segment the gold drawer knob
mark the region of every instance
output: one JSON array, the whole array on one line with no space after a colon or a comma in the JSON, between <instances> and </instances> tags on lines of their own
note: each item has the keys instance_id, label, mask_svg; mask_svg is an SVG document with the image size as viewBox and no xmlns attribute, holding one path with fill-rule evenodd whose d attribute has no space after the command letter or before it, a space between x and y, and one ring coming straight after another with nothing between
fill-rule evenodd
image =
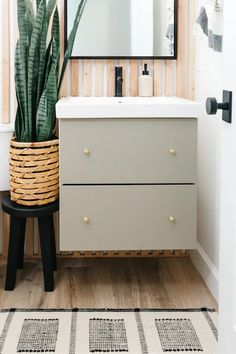
<instances>
[{"instance_id":1,"label":"gold drawer knob","mask_svg":"<svg viewBox=\"0 0 236 354\"><path fill-rule=\"evenodd\" d=\"M171 154L172 155L176 155L176 150L172 148L169 150L170 155Z\"/></svg>"},{"instance_id":2,"label":"gold drawer knob","mask_svg":"<svg viewBox=\"0 0 236 354\"><path fill-rule=\"evenodd\" d=\"M89 218L88 217L84 217L83 220L85 224L88 224L89 222Z\"/></svg>"},{"instance_id":3,"label":"gold drawer knob","mask_svg":"<svg viewBox=\"0 0 236 354\"><path fill-rule=\"evenodd\" d=\"M171 216L169 218L170 223L174 224L176 221L175 217Z\"/></svg>"},{"instance_id":4,"label":"gold drawer knob","mask_svg":"<svg viewBox=\"0 0 236 354\"><path fill-rule=\"evenodd\" d=\"M86 147L83 151L84 154L88 156L90 153L90 152Z\"/></svg>"}]
</instances>

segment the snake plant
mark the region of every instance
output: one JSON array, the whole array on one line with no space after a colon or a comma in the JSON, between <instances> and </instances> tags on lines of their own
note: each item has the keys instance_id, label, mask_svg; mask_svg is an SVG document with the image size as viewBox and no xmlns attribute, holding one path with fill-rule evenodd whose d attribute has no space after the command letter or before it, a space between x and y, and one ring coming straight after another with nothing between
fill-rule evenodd
<instances>
[{"instance_id":1,"label":"snake plant","mask_svg":"<svg viewBox=\"0 0 236 354\"><path fill-rule=\"evenodd\" d=\"M44 141L53 139L56 121L55 112L55 106L58 99L67 64L72 52L75 38L78 26L87 0L78 0L78 6L73 26L67 42L67 48L64 55L64 59L60 69L60 32L59 15L56 0L36 0L36 9L34 10L32 0L17 0L18 16L19 38L17 42L15 56L15 78L16 94L18 105L15 123L15 136L17 141L26 142Z\"/></svg>"}]
</instances>

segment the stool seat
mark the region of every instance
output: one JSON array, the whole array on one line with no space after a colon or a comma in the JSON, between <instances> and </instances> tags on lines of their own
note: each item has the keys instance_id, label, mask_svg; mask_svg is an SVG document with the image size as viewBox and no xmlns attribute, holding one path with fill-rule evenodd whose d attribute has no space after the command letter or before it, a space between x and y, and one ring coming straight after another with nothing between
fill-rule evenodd
<instances>
[{"instance_id":1,"label":"stool seat","mask_svg":"<svg viewBox=\"0 0 236 354\"><path fill-rule=\"evenodd\" d=\"M22 217L22 216L26 218L29 217L37 217L50 215L59 210L59 199L58 199L52 203L41 206L24 206L11 201L9 194L7 194L3 196L2 201L2 207L3 211L10 215L18 217Z\"/></svg>"},{"instance_id":2,"label":"stool seat","mask_svg":"<svg viewBox=\"0 0 236 354\"><path fill-rule=\"evenodd\" d=\"M43 267L44 283L45 291L54 291L54 280L53 271L57 269L56 249L55 240L53 216L53 213L59 210L59 202L58 200L52 203L41 206L22 206L10 200L10 194L5 194L2 199L2 207L3 211L10 215L10 228L9 243L7 265L7 269L5 285L5 290L13 290L15 286L17 269L22 269L24 261L24 251L25 237L26 219L29 217L38 217L38 222L41 250Z\"/></svg>"}]
</instances>

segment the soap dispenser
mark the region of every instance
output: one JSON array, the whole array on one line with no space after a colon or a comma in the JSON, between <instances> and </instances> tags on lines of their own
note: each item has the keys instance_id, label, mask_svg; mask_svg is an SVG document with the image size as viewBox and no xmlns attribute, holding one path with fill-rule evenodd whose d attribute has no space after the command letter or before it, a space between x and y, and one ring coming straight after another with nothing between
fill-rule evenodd
<instances>
[{"instance_id":1,"label":"soap dispenser","mask_svg":"<svg viewBox=\"0 0 236 354\"><path fill-rule=\"evenodd\" d=\"M146 62L144 65L144 69L141 76L139 78L139 96L146 97L154 96L153 95L153 79L149 74L149 73Z\"/></svg>"}]
</instances>

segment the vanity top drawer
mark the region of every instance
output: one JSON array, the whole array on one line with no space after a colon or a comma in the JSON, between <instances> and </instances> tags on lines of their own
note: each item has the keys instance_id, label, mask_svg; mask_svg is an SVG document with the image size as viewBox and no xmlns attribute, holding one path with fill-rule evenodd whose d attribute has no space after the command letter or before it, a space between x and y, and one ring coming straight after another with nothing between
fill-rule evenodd
<instances>
[{"instance_id":1,"label":"vanity top drawer","mask_svg":"<svg viewBox=\"0 0 236 354\"><path fill-rule=\"evenodd\" d=\"M164 186L151 185L145 186L123 185L121 186L62 186L60 194L60 247L61 251L90 250L117 250L190 249L195 248L196 236L196 185Z\"/></svg>"},{"instance_id":2,"label":"vanity top drawer","mask_svg":"<svg viewBox=\"0 0 236 354\"><path fill-rule=\"evenodd\" d=\"M60 119L60 184L116 184L168 183L196 183L197 119L178 119L173 119L64 119Z\"/></svg>"}]
</instances>

